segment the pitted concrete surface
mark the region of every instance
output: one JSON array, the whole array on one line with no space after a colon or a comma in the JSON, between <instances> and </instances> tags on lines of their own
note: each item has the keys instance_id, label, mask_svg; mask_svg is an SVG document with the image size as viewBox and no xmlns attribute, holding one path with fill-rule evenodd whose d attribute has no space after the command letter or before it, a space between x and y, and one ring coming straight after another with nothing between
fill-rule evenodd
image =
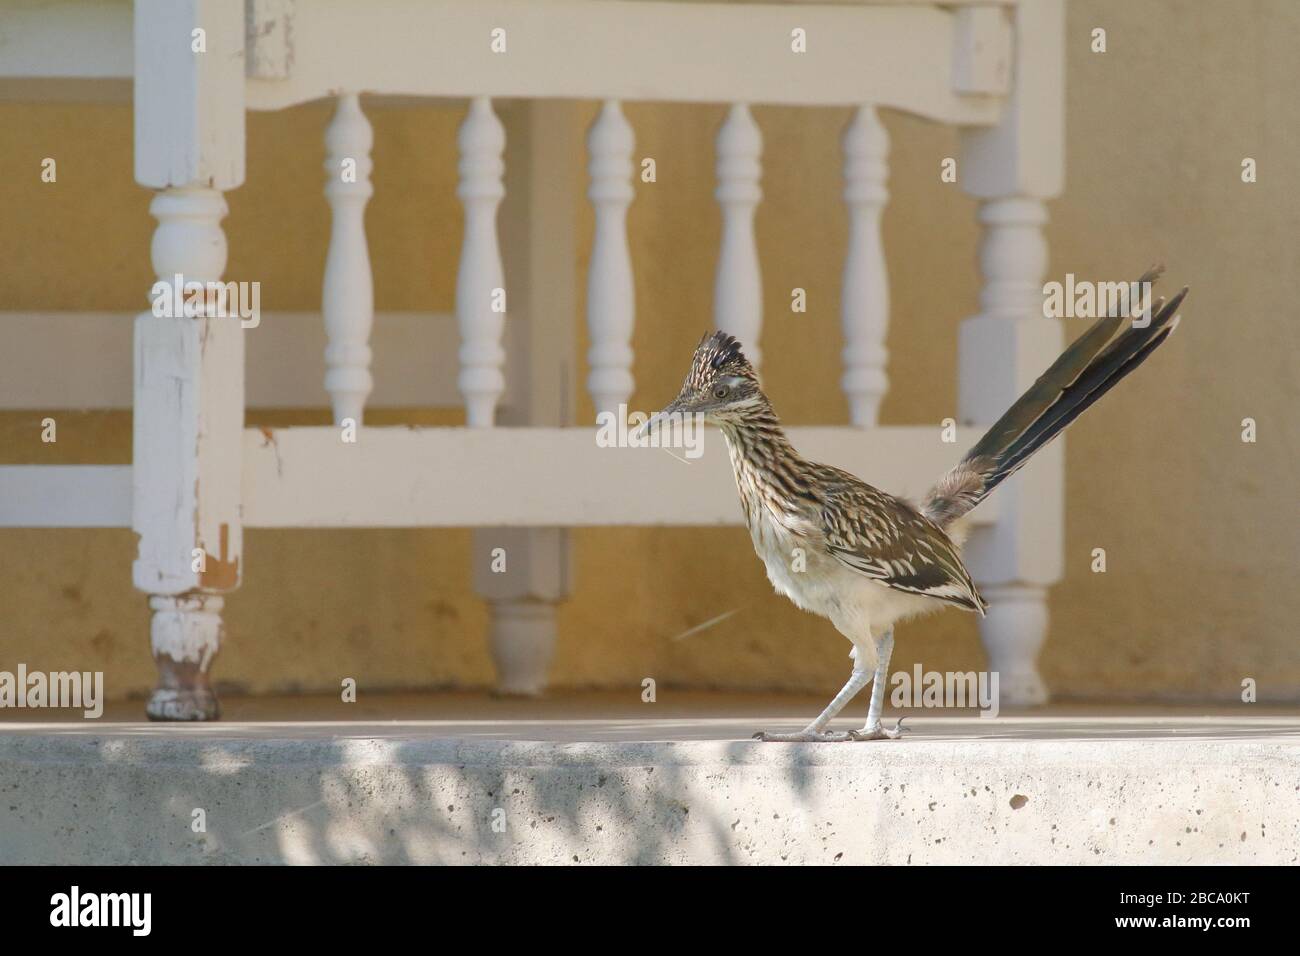
<instances>
[{"instance_id":1,"label":"pitted concrete surface","mask_svg":"<svg viewBox=\"0 0 1300 956\"><path fill-rule=\"evenodd\" d=\"M1129 716L1092 710L1039 716L908 718L913 730L904 740L840 744L765 744L748 739L753 730L798 727L806 702L719 696L679 701L671 715L599 703L477 701L449 695L426 707L417 696L377 708L404 716L396 720L233 721L210 725L35 720L0 724L0 863L739 863L912 864L973 863L1295 863L1300 861L1300 717L1282 713L1199 716L1184 708L1171 715L1137 707ZM407 718L419 710L465 713L466 717ZM266 702L242 706L246 716L274 709ZM692 717L679 712L693 708L716 716Z\"/></svg>"}]
</instances>

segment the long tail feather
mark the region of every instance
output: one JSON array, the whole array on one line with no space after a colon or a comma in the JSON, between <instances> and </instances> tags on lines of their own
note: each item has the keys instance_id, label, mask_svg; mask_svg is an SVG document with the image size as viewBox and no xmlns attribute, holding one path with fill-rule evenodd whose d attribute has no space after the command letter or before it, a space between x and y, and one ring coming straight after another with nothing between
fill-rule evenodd
<instances>
[{"instance_id":1,"label":"long tail feather","mask_svg":"<svg viewBox=\"0 0 1300 956\"><path fill-rule=\"evenodd\" d=\"M1121 314L1102 317L1080 336L986 433L949 474L934 487L921 505L925 513L944 527L970 511L994 489L1142 362L1170 336L1177 324L1177 312L1188 290L1184 288L1168 303L1156 302L1151 322L1140 328L1133 325L1118 336L1114 335L1129 318ZM1161 270L1152 268L1138 282L1153 282Z\"/></svg>"}]
</instances>

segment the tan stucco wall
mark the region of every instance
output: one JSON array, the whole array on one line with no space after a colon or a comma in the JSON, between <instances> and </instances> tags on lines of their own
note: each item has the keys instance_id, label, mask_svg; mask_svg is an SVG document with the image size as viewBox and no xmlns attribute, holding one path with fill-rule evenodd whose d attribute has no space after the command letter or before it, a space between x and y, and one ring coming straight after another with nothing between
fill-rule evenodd
<instances>
[{"instance_id":1,"label":"tan stucco wall","mask_svg":"<svg viewBox=\"0 0 1300 956\"><path fill-rule=\"evenodd\" d=\"M1178 336L1153 362L1072 428L1068 449L1066 577L1052 592L1052 631L1041 663L1059 695L1121 698L1234 697L1244 676L1259 678L1262 699L1300 699L1297 483L1300 352L1294 308L1300 232L1300 131L1291 101L1300 78L1300 7L1288 2L1134 3L1072 3L1069 16L1067 191L1050 205L1051 274L1117 280L1164 259L1173 281L1194 286ZM215 668L219 684L256 690L335 688L348 675L365 687L490 683L483 608L470 589L467 531L248 531L243 588L227 600L228 642ZM553 679L558 686L664 684L834 689L846 674L848 644L829 627L772 594L742 528L707 530L584 530L574 534L577 593L563 608ZM148 194L132 184L130 107L0 104L0 309L140 309L150 283ZM844 244L838 138L848 111L755 108L766 142L758 235L764 271L766 386L789 423L845 422L839 379L838 283ZM885 423L936 422L954 412L956 322L976 309L974 202L938 180L939 159L957 154L955 132L891 112L891 198L884 224L891 282L891 390L881 413ZM714 201L712 139L723 109L638 104L627 107L641 154L657 158L659 183L640 186L628 221L637 276L637 389L632 406L650 409L675 391L698 333L708 324L719 224ZM0 667L104 669L112 695L142 692L152 684L145 601L129 584L135 537L127 531L0 530ZM376 193L367 213L379 309L451 309L459 239L454 142L457 108L375 108ZM261 281L264 310L317 308L329 218L319 190L323 104L249 117L247 185L229 195L230 276ZM129 462L130 414L59 412L59 443L39 442L40 413L0 412L0 462ZM896 668L973 669L984 662L973 618L952 611L899 629ZM324 423L321 413L258 412L254 424ZM454 421L452 416L417 413L368 415L369 423ZM686 641L670 637L734 607L742 612ZM556 279L581 283L592 218L581 210L579 274ZM1092 26L1108 28L1109 53L1087 52ZM808 289L809 313L790 314L789 289ZM39 183L39 161L58 158L58 185ZM1241 157L1259 161L1259 183L1240 183ZM1092 548L1107 548L1109 573L1089 572ZM1240 420L1258 420L1259 443L1241 444Z\"/></svg>"}]
</instances>

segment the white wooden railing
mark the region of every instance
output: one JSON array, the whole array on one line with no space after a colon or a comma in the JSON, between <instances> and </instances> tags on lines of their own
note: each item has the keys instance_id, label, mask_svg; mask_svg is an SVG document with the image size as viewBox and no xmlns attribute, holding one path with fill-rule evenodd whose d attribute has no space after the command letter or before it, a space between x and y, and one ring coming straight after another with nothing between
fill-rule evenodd
<instances>
[{"instance_id":1,"label":"white wooden railing","mask_svg":"<svg viewBox=\"0 0 1300 956\"><path fill-rule=\"evenodd\" d=\"M564 176L525 186L521 216L505 193L507 162L533 163L545 174L563 158L529 122L528 104L510 122L530 131L516 150L498 100L584 99L602 102L586 141L595 232L587 282L588 388L595 410L615 412L633 393L634 266L627 242L627 211L635 196L634 131L621 106L628 99L731 104L717 135L716 195L722 222L713 318L761 360L762 292L754 219L762 194L762 133L749 104L855 106L842 140L849 233L843 273L843 387L853 428L795 428L794 441L808 454L856 470L889 487L918 492L950 463L1060 349L1060 328L1041 319L1044 203L1061 188L1062 0L839 5L497 0L271 2L140 0L85 9L85 20L27 10L11 20L11 48L48 50L0 62L0 94L18 98L57 80L61 97L134 83L137 182L156 192L153 262L159 277L219 279L225 269L224 194L244 181L244 114L332 97L336 108L325 132L325 188L332 224L322 295L325 391L333 408L334 428L244 429L245 366L252 394L261 394L259 341L311 333L304 315L256 333L218 316L135 318L135 453L131 467L0 467L0 526L129 525L141 536L134 581L155 608L151 642L163 676L148 711L163 718L212 716L206 669L219 646L221 598L240 584L242 527L461 526L526 530L477 533L475 557L506 536L522 558L508 583L475 576L493 609L492 646L505 688L531 692L542 686L554 632L554 607L569 591L563 526L739 523L724 456L715 452L688 474L665 456L596 448L589 424L572 425L540 396L562 387L564 357L544 344L572 321L535 273L519 284L503 268L502 242L526 234L525 254L572 255L572 240L545 196ZM373 178L367 96L463 97L469 104L457 140L465 224L456 289L456 381L467 429L361 428L371 392L383 393L383 336L400 318L376 315L364 217ZM889 171L881 109L898 109L962 127L961 186L981 200L981 313L962 322L958 443L941 444L937 425L878 428L877 413L888 386L888 274L880 227ZM973 572L994 605L982 632L1006 700L1027 704L1046 698L1033 661L1046 633L1046 587L1061 574L1061 445L1057 443L980 510L968 552ZM58 380L22 371L0 393L2 405L57 406ZM442 367L446 368L450 318L407 324ZM95 403L120 403L121 390L107 381ZM121 49L124 17L134 26L134 56ZM445 403L447 390L429 381L414 389ZM87 340L117 341L104 318ZM206 54L191 54L193 31L204 31ZM38 354L12 364L41 368Z\"/></svg>"}]
</instances>

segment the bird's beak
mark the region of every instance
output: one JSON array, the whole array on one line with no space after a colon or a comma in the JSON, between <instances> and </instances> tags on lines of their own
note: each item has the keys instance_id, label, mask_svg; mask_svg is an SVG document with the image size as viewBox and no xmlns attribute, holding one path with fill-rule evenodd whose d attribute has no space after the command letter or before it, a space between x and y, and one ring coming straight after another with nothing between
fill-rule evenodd
<instances>
[{"instance_id":1,"label":"bird's beak","mask_svg":"<svg viewBox=\"0 0 1300 956\"><path fill-rule=\"evenodd\" d=\"M675 401L653 415L632 434L633 440L640 440L648 436L660 425L671 421L673 416L681 413L681 407L679 401Z\"/></svg>"}]
</instances>

